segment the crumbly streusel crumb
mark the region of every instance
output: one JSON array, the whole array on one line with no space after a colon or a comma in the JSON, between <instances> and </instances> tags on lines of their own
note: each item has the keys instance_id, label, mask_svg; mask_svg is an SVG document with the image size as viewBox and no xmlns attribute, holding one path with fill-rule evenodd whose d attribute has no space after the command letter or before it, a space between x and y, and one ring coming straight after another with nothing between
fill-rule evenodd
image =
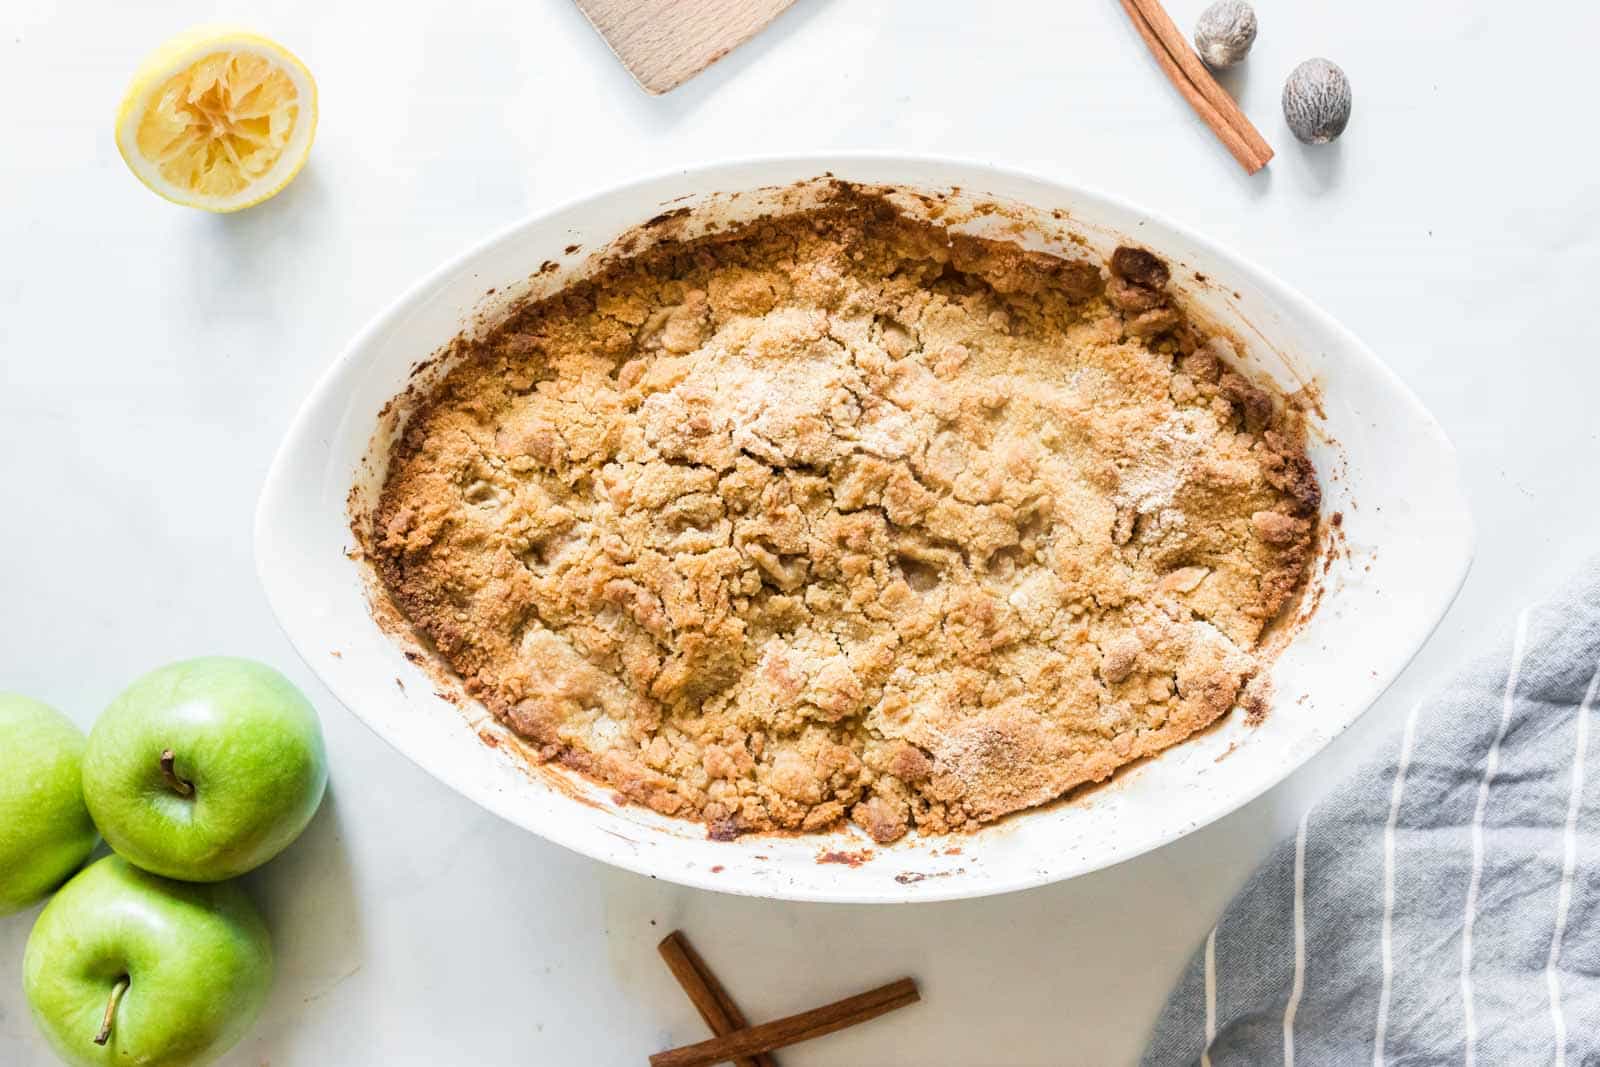
<instances>
[{"instance_id":1,"label":"crumbly streusel crumb","mask_svg":"<svg viewBox=\"0 0 1600 1067\"><path fill-rule=\"evenodd\" d=\"M662 244L516 314L478 341L416 414L398 445L368 539L388 594L494 713L539 749L660 812L704 820L716 837L763 829L820 830L850 818L883 843L908 831L943 832L1041 803L1181 740L1230 709L1263 666L1261 631L1299 591L1313 550L1319 495L1296 412L1227 364L1225 343L1204 336L1169 299L1167 265L1140 249L1119 249L1108 269L964 236L899 216L885 201L846 193L826 208L691 242Z\"/></svg>"}]
</instances>

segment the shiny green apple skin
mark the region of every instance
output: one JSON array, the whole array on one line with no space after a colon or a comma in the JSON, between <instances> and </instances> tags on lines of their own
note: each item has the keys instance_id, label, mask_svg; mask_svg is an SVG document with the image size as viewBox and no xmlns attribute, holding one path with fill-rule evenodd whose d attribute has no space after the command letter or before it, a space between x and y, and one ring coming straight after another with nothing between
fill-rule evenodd
<instances>
[{"instance_id":1,"label":"shiny green apple skin","mask_svg":"<svg viewBox=\"0 0 1600 1067\"><path fill-rule=\"evenodd\" d=\"M84 735L67 717L46 704L16 694L0 693L0 916L21 910L46 897L85 862L99 837L81 794L81 764L85 746Z\"/></svg>"},{"instance_id":2,"label":"shiny green apple skin","mask_svg":"<svg viewBox=\"0 0 1600 1067\"><path fill-rule=\"evenodd\" d=\"M172 881L135 868L119 857L107 856L80 872L46 905L28 939L23 960L23 986L34 1020L60 1058L77 1067L189 1067L213 1062L243 1037L259 1014L271 985L273 958L267 929L255 906L235 883L194 884ZM94 1043L116 984L125 976L128 983L116 1006L105 1045Z\"/></svg>"},{"instance_id":3,"label":"shiny green apple skin","mask_svg":"<svg viewBox=\"0 0 1600 1067\"><path fill-rule=\"evenodd\" d=\"M91 730L83 767L83 790L90 811L111 849L139 867L170 878L202 882L226 880L248 871L275 857L301 833L319 806L328 779L320 723L313 707L289 680L268 666L246 659L210 657L173 663L139 678L112 702ZM163 752L172 752L171 776L162 769Z\"/></svg>"}]
</instances>

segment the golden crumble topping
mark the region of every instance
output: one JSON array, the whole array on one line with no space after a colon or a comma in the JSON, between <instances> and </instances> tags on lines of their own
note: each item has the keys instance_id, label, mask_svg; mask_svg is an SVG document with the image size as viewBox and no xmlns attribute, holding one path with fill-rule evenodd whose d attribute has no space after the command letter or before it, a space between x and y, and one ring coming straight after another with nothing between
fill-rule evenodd
<instances>
[{"instance_id":1,"label":"golden crumble topping","mask_svg":"<svg viewBox=\"0 0 1600 1067\"><path fill-rule=\"evenodd\" d=\"M1226 342L1206 337L1169 299L1167 265L1143 250L1120 248L1104 269L906 219L883 200L844 191L830 206L693 241L663 243L514 314L477 340L407 425L365 539L390 598L496 715L537 748L660 812L704 820L715 837L768 829L820 830L850 818L880 842L982 822L1047 800L1179 741L1230 709L1265 664L1259 638L1300 587L1313 551L1319 494L1296 411L1228 366Z\"/></svg>"}]
</instances>

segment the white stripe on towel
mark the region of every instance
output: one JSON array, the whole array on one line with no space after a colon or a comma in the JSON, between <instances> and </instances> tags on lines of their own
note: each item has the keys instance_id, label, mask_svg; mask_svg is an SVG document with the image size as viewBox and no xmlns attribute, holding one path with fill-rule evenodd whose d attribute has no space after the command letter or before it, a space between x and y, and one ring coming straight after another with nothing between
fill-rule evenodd
<instances>
[{"instance_id":1,"label":"white stripe on towel","mask_svg":"<svg viewBox=\"0 0 1600 1067\"><path fill-rule=\"evenodd\" d=\"M1600 685L1600 670L1596 670L1577 713L1576 734L1576 747L1573 761L1568 805L1563 835L1564 850L1562 874L1558 893L1556 917L1545 972L1554 1032L1556 1067L1566 1067L1566 1027L1562 1005L1558 969L1558 963L1570 907L1577 846L1575 829L1580 812L1585 770L1585 757L1588 740L1588 719Z\"/></svg>"},{"instance_id":2,"label":"white stripe on towel","mask_svg":"<svg viewBox=\"0 0 1600 1067\"><path fill-rule=\"evenodd\" d=\"M1392 791L1390 808L1383 838L1384 864L1384 900L1381 931L1381 958L1382 974L1380 996L1374 1039L1373 1067L1383 1067L1385 1042L1393 973L1392 934L1392 920L1395 898L1395 837L1406 777L1414 748L1415 730L1421 707L1419 702L1409 713L1405 723Z\"/></svg>"},{"instance_id":3,"label":"white stripe on towel","mask_svg":"<svg viewBox=\"0 0 1600 1067\"><path fill-rule=\"evenodd\" d=\"M1204 1045L1201 1056L1201 1067L1212 1067L1208 1049L1216 1037L1216 1000L1215 953L1216 927L1213 927L1205 941L1204 962L1205 1023Z\"/></svg>"},{"instance_id":4,"label":"white stripe on towel","mask_svg":"<svg viewBox=\"0 0 1600 1067\"><path fill-rule=\"evenodd\" d=\"M1491 785L1498 768L1500 747L1508 730L1514 708L1515 696L1526 645L1527 613L1526 608L1517 615L1511 662L1499 725L1488 752L1471 828L1472 861L1463 923L1460 984L1462 993L1465 1031L1465 1067L1475 1067L1477 1028L1474 1009L1471 974L1473 929L1478 905L1484 855L1483 823Z\"/></svg>"},{"instance_id":5,"label":"white stripe on towel","mask_svg":"<svg viewBox=\"0 0 1600 1067\"><path fill-rule=\"evenodd\" d=\"M1293 927L1294 931L1294 973L1290 995L1283 1018L1284 1067L1294 1067L1294 1022L1304 986L1305 956L1304 890L1305 848L1309 810L1301 819L1296 840L1294 879Z\"/></svg>"}]
</instances>

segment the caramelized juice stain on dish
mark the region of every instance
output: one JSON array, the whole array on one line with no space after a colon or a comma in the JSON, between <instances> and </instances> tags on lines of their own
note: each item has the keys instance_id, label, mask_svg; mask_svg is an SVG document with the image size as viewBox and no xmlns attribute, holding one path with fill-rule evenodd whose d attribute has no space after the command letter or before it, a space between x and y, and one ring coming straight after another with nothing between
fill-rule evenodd
<instances>
[{"instance_id":1,"label":"caramelized juice stain on dish","mask_svg":"<svg viewBox=\"0 0 1600 1067\"><path fill-rule=\"evenodd\" d=\"M854 868L858 868L872 859L874 854L869 848L858 851L851 851L829 850L819 853L815 860L819 864L839 864Z\"/></svg>"},{"instance_id":2,"label":"caramelized juice stain on dish","mask_svg":"<svg viewBox=\"0 0 1600 1067\"><path fill-rule=\"evenodd\" d=\"M966 873L966 868L956 868L952 870L936 872L903 872L894 876L894 880L901 885L909 885L929 879L943 878L962 875Z\"/></svg>"}]
</instances>

